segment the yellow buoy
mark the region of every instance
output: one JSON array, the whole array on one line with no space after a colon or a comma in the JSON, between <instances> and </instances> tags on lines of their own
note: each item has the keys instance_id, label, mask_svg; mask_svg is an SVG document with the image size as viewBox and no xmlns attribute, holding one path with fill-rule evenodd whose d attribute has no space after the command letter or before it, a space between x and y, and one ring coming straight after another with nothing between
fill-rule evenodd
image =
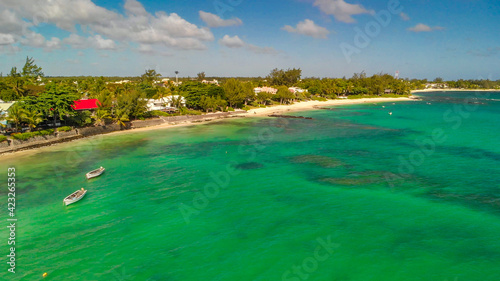
<instances>
[{"instance_id":1,"label":"yellow buoy","mask_svg":"<svg viewBox=\"0 0 500 281\"><path fill-rule=\"evenodd\" d=\"M48 274L46 273L44 273L43 275L44 279Z\"/></svg>"}]
</instances>

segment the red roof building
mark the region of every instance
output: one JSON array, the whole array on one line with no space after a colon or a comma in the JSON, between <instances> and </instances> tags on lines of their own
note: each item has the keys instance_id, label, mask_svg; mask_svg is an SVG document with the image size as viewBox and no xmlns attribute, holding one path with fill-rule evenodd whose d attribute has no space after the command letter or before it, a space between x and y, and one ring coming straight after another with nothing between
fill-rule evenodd
<instances>
[{"instance_id":1,"label":"red roof building","mask_svg":"<svg viewBox=\"0 0 500 281\"><path fill-rule=\"evenodd\" d=\"M71 105L71 107L75 110L86 110L95 109L102 105L98 99L83 99L85 100L80 100L74 101L74 105Z\"/></svg>"}]
</instances>

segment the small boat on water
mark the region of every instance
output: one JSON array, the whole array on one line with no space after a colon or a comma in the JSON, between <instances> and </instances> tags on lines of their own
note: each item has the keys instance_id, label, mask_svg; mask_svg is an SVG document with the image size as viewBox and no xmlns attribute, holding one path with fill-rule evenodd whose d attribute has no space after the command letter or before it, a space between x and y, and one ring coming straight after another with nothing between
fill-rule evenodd
<instances>
[{"instance_id":1,"label":"small boat on water","mask_svg":"<svg viewBox=\"0 0 500 281\"><path fill-rule=\"evenodd\" d=\"M91 171L86 174L87 179L89 179L100 176L103 172L104 174L105 168L104 169L101 165L101 167L95 170Z\"/></svg>"},{"instance_id":2,"label":"small boat on water","mask_svg":"<svg viewBox=\"0 0 500 281\"><path fill-rule=\"evenodd\" d=\"M74 192L65 198L63 201L66 206L76 202L82 199L85 195L87 191L83 188L80 190L78 190Z\"/></svg>"}]
</instances>

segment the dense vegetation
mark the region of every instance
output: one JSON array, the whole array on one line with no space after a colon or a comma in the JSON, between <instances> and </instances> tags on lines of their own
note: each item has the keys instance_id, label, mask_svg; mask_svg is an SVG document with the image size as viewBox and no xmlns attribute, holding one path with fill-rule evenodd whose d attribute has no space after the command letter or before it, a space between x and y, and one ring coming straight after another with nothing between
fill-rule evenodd
<instances>
[{"instance_id":1,"label":"dense vegetation","mask_svg":"<svg viewBox=\"0 0 500 281\"><path fill-rule=\"evenodd\" d=\"M26 127L31 132L50 127L55 128L59 122L67 126L87 126L114 123L123 124L131 120L147 118L160 115L167 116L172 114L161 112L147 112L147 99L155 99L171 96L172 105L179 110L175 114L199 114L203 112L228 111L238 108L247 109L251 106L258 107L273 104L288 104L300 100L323 100L345 96L352 98L371 96L408 95L412 89L423 89L428 82L427 80L396 79L391 75L380 73L368 77L364 72L354 75L350 78L301 78L302 69L272 69L266 78L228 78L206 77L204 72L199 72L197 78L181 78L181 85L171 81L161 82L161 75L154 70L148 70L138 77L45 77L41 67L37 66L32 58L28 57L21 71L14 66L7 76L0 75L0 99L4 101L19 101L9 109L8 116L2 115L0 119L7 119L13 126L15 131ZM478 80L463 80L443 82L441 78L436 78L433 82L439 87L465 88L469 89L496 88L500 87L500 81ZM74 101L83 98L94 98L100 101L100 107L93 111L76 111L71 108ZM271 86L278 90L276 94L262 92L255 94L254 87ZM291 92L288 88L293 86L308 90L304 92ZM200 82L206 79L210 80L217 79L221 85ZM129 80L129 83L115 83L121 80ZM66 126L58 131L68 130ZM15 138L25 138L19 135Z\"/></svg>"}]
</instances>

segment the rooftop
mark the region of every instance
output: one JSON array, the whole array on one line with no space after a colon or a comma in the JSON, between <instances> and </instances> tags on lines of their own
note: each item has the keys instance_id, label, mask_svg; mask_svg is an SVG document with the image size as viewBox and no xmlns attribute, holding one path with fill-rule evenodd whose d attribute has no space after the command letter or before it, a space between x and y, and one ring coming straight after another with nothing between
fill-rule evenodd
<instances>
[{"instance_id":1,"label":"rooftop","mask_svg":"<svg viewBox=\"0 0 500 281\"><path fill-rule=\"evenodd\" d=\"M99 107L99 105L101 105L100 101L97 99L88 99L84 100L85 99L81 100L74 101L74 105L71 105L71 107L75 110L84 110L95 109Z\"/></svg>"}]
</instances>

